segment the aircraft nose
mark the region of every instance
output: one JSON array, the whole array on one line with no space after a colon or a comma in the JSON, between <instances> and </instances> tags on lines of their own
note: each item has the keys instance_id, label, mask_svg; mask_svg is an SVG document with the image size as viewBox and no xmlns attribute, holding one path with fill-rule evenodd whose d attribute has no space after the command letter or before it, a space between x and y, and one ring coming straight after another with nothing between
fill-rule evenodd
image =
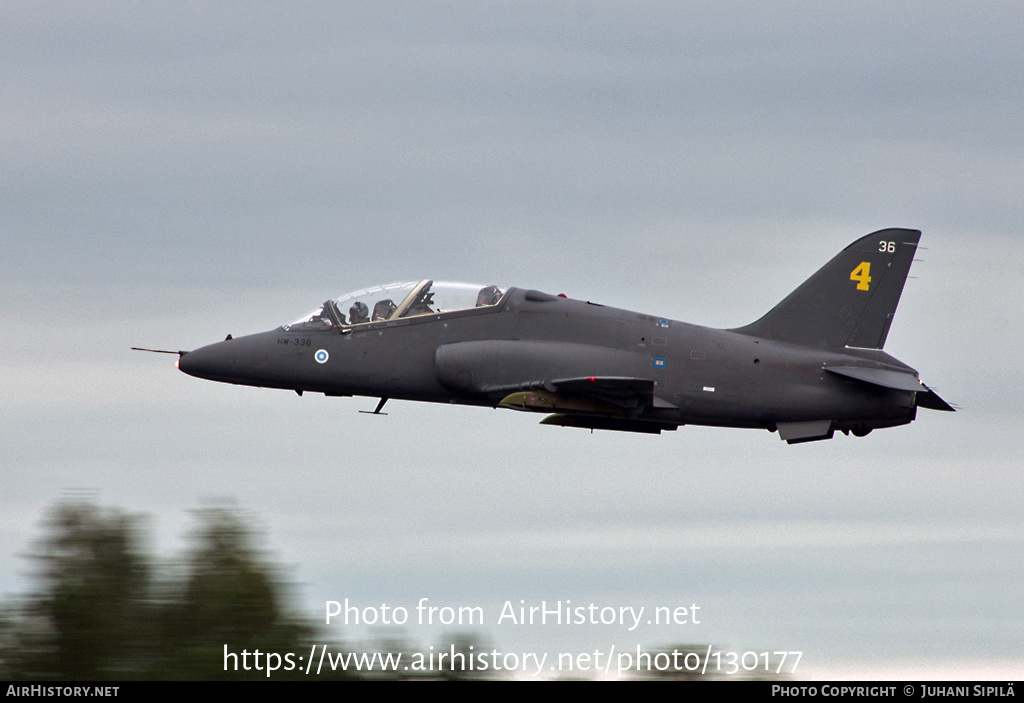
<instances>
[{"instance_id":1,"label":"aircraft nose","mask_svg":"<svg viewBox=\"0 0 1024 703\"><path fill-rule=\"evenodd\" d=\"M229 335L227 339L181 354L178 364L179 370L189 375L205 379L229 383L260 386L271 385L278 381L276 332L272 331L234 338Z\"/></svg>"},{"instance_id":2,"label":"aircraft nose","mask_svg":"<svg viewBox=\"0 0 1024 703\"><path fill-rule=\"evenodd\" d=\"M236 355L227 346L229 342L225 341L205 346L182 354L178 361L178 369L189 375L210 380L220 380L232 377L237 369Z\"/></svg>"}]
</instances>

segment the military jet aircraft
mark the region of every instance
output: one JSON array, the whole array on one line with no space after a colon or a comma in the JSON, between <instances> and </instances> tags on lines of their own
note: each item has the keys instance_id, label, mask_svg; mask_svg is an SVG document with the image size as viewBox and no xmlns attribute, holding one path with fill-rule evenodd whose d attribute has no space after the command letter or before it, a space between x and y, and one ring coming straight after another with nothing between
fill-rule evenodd
<instances>
[{"instance_id":1,"label":"military jet aircraft","mask_svg":"<svg viewBox=\"0 0 1024 703\"><path fill-rule=\"evenodd\" d=\"M909 424L920 407L949 411L954 409L920 381L916 370L882 351L921 233L914 229L884 229L856 240L760 319L736 329L713 329L528 289L424 280L369 288L326 301L315 310L272 331L233 338L179 354L178 369L192 376L228 383L341 396L378 397L377 415L389 399L465 404L547 413L541 424L656 434L686 424L768 429L790 443L829 439L838 431L863 437L874 429Z\"/></svg>"}]
</instances>

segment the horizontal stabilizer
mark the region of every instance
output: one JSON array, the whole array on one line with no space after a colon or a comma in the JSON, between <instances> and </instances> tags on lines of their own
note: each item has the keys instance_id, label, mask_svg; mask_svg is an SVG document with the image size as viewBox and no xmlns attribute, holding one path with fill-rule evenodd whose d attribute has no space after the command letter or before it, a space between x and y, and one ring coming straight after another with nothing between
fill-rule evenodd
<instances>
[{"instance_id":1,"label":"horizontal stabilizer","mask_svg":"<svg viewBox=\"0 0 1024 703\"><path fill-rule=\"evenodd\" d=\"M956 410L917 378L912 372L870 367L844 366L825 367L826 371L882 387L906 391L915 392L915 406L932 409L953 412Z\"/></svg>"},{"instance_id":2,"label":"horizontal stabilizer","mask_svg":"<svg viewBox=\"0 0 1024 703\"><path fill-rule=\"evenodd\" d=\"M892 389L915 392L921 392L926 389L912 372L869 367L845 366L829 366L824 369L835 374L859 380L868 383Z\"/></svg>"}]
</instances>

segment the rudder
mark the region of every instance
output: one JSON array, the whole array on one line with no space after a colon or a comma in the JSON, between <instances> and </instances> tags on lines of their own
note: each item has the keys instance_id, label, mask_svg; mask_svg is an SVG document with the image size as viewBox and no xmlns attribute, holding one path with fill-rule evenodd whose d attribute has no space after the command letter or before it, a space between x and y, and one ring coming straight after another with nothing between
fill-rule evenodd
<instances>
[{"instance_id":1,"label":"rudder","mask_svg":"<svg viewBox=\"0 0 1024 703\"><path fill-rule=\"evenodd\" d=\"M834 349L848 346L875 349L883 347L920 239L921 231L898 228L891 228L874 232L852 243L756 322L732 331L753 336L818 348Z\"/></svg>"}]
</instances>

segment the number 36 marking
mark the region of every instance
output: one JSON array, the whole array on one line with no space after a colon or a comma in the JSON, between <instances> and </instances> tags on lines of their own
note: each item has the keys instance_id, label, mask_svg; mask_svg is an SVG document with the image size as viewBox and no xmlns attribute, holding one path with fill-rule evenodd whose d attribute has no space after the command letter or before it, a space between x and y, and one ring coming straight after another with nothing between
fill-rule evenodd
<instances>
[{"instance_id":1,"label":"number 36 marking","mask_svg":"<svg viewBox=\"0 0 1024 703\"><path fill-rule=\"evenodd\" d=\"M886 241L882 240L884 241L880 241L878 251L885 253L894 253L896 248L896 241Z\"/></svg>"}]
</instances>

